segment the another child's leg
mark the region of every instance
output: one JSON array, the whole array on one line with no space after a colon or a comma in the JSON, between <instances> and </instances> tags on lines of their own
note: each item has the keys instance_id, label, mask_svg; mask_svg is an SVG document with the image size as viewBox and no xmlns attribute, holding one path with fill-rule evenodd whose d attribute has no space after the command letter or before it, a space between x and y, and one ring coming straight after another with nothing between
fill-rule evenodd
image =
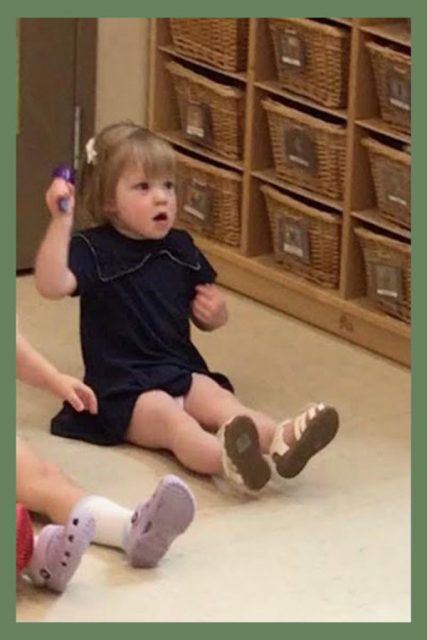
<instances>
[{"instance_id":1,"label":"another child's leg","mask_svg":"<svg viewBox=\"0 0 427 640\"><path fill-rule=\"evenodd\" d=\"M176 476L170 474L161 479L151 497L139 504L133 512L120 506L108 499L101 496L92 495L85 498L80 502L80 506L92 514L96 522L96 533L94 537L94 543L120 548L124 550L131 565L135 567L154 567L166 553L173 541L187 529L193 520L195 509L195 500L188 486Z\"/></svg>"},{"instance_id":2,"label":"another child's leg","mask_svg":"<svg viewBox=\"0 0 427 640\"><path fill-rule=\"evenodd\" d=\"M29 510L48 517L53 522L60 524L65 524L74 506L87 492L80 487L67 477L58 466L43 459L23 440L17 436L16 441L16 500L21 503Z\"/></svg>"},{"instance_id":3,"label":"another child's leg","mask_svg":"<svg viewBox=\"0 0 427 640\"><path fill-rule=\"evenodd\" d=\"M174 476L167 476L160 482L154 495L139 505L135 511L123 507L103 496L90 495L71 480L55 465L42 459L21 439L17 437L16 448L16 482L17 500L30 510L47 516L55 523L63 524L68 523L74 511L88 512L96 524L93 541L100 544L124 549L132 566L153 566L153 560L160 559L159 546L163 551L162 556L174 538L185 530L191 522L194 510L194 502L191 493L184 483ZM141 542L144 526L150 521L149 527L155 522L154 530L161 535L155 551L148 549L148 543L141 551ZM181 495L179 501L182 507L182 518L177 519L173 516L175 507L170 498L175 491ZM156 505L160 501L152 499L160 494L162 509L152 507L148 516L146 505ZM50 535L58 536L58 529L47 529ZM143 539L153 546L151 537ZM46 541L48 533L45 533L42 541ZM144 512L144 519L139 513ZM173 519L174 525L170 526Z\"/></svg>"}]
</instances>

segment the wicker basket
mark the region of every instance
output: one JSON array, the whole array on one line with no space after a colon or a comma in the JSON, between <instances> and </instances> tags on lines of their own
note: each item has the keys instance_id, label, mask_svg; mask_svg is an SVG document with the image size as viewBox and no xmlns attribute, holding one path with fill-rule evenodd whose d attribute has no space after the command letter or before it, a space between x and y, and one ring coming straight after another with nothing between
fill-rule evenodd
<instances>
[{"instance_id":1,"label":"wicker basket","mask_svg":"<svg viewBox=\"0 0 427 640\"><path fill-rule=\"evenodd\" d=\"M267 207L272 235L275 258L284 268L319 285L330 288L337 288L339 284L341 217L337 214L325 213L285 195L270 186L264 185L260 187L264 195Z\"/></svg>"},{"instance_id":2,"label":"wicker basket","mask_svg":"<svg viewBox=\"0 0 427 640\"><path fill-rule=\"evenodd\" d=\"M285 106L267 98L261 102L267 112L274 160L277 176L284 180L340 201L343 197L345 168L346 130L344 126L329 123L304 113Z\"/></svg>"},{"instance_id":3,"label":"wicker basket","mask_svg":"<svg viewBox=\"0 0 427 640\"><path fill-rule=\"evenodd\" d=\"M184 55L209 64L219 69L230 72L237 72L246 70L247 60L248 30L249 22L248 18L170 18L169 21L173 43L176 49Z\"/></svg>"},{"instance_id":4,"label":"wicker basket","mask_svg":"<svg viewBox=\"0 0 427 640\"><path fill-rule=\"evenodd\" d=\"M268 20L273 40L276 65L280 83L289 90L308 97L321 104L332 108L345 107L347 102L349 62L350 44L350 34L346 29L317 22L313 20L301 18L276 18Z\"/></svg>"},{"instance_id":5,"label":"wicker basket","mask_svg":"<svg viewBox=\"0 0 427 640\"><path fill-rule=\"evenodd\" d=\"M410 228L411 224L410 200L411 194L411 158L409 154L385 145L371 138L363 138L362 143L368 150L371 172L375 189L378 207L385 218L403 227Z\"/></svg>"},{"instance_id":6,"label":"wicker basket","mask_svg":"<svg viewBox=\"0 0 427 640\"><path fill-rule=\"evenodd\" d=\"M242 180L241 175L236 172L222 169L182 154L177 153L177 176L178 198L179 203L178 212L179 221L187 228L231 246L239 246L241 226L240 217L241 184Z\"/></svg>"},{"instance_id":7,"label":"wicker basket","mask_svg":"<svg viewBox=\"0 0 427 640\"><path fill-rule=\"evenodd\" d=\"M380 106L381 116L383 120L398 129L406 132L410 132L411 106L411 56L373 42L368 42L366 46L370 53L375 79L376 89Z\"/></svg>"},{"instance_id":8,"label":"wicker basket","mask_svg":"<svg viewBox=\"0 0 427 640\"><path fill-rule=\"evenodd\" d=\"M213 150L221 156L234 160L241 159L243 151L244 93L239 89L215 82L174 62L167 62L166 67L171 74L178 99L179 112L184 135L192 141Z\"/></svg>"},{"instance_id":9,"label":"wicker basket","mask_svg":"<svg viewBox=\"0 0 427 640\"><path fill-rule=\"evenodd\" d=\"M376 305L387 313L406 322L410 322L410 266L411 252L410 245L404 242L390 238L368 230L362 227L357 227L355 232L359 239L363 253L367 278L367 289L368 297L374 301Z\"/></svg>"}]
</instances>

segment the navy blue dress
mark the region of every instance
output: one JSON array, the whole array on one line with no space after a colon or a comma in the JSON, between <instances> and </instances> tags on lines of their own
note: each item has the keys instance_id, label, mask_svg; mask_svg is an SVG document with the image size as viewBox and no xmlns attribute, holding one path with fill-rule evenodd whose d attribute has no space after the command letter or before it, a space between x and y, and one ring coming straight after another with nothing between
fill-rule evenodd
<instances>
[{"instance_id":1,"label":"navy blue dress","mask_svg":"<svg viewBox=\"0 0 427 640\"><path fill-rule=\"evenodd\" d=\"M122 443L136 402L141 393L155 389L164 391L173 396L185 395L190 389L193 373L202 373L212 378L223 387L232 391L233 387L224 375L210 372L205 362L190 340L190 306L195 294L195 285L214 282L216 273L185 231L173 230L162 240L141 240L125 237L108 224L99 227L75 233L70 244L69 267L76 277L78 285L75 295L80 295L80 329L82 352L85 369L84 381L94 390L98 399L98 414L94 416L87 412L76 412L67 401L58 415L53 418L51 425L52 433L104 445Z\"/></svg>"}]
</instances>

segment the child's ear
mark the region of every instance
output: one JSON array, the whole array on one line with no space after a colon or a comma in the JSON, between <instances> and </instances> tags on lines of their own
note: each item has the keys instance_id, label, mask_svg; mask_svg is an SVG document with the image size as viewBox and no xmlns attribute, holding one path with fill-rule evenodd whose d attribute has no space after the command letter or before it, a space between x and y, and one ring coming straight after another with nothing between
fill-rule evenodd
<instances>
[{"instance_id":1,"label":"child's ear","mask_svg":"<svg viewBox=\"0 0 427 640\"><path fill-rule=\"evenodd\" d=\"M104 212L108 213L112 213L116 211L116 209L115 202L110 200L105 203L103 208Z\"/></svg>"}]
</instances>

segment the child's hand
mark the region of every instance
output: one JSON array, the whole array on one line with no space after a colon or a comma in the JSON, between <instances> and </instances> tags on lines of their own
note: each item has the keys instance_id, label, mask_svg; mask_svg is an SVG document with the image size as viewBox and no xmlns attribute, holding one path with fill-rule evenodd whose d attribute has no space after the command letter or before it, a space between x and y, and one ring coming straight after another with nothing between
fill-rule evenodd
<instances>
[{"instance_id":1,"label":"child's hand","mask_svg":"<svg viewBox=\"0 0 427 640\"><path fill-rule=\"evenodd\" d=\"M198 327L204 330L212 330L222 326L228 321L228 313L224 296L218 288L212 284L196 285L196 294L191 307L193 320Z\"/></svg>"},{"instance_id":2,"label":"child's hand","mask_svg":"<svg viewBox=\"0 0 427 640\"><path fill-rule=\"evenodd\" d=\"M52 182L47 191L45 197L46 203L53 217L56 218L68 217L72 215L74 211L75 200L74 195L74 186L62 178L55 178ZM61 210L59 203L61 200L66 201L66 211Z\"/></svg>"},{"instance_id":3,"label":"child's hand","mask_svg":"<svg viewBox=\"0 0 427 640\"><path fill-rule=\"evenodd\" d=\"M52 392L70 403L76 411L80 412L86 410L93 414L96 414L98 410L97 403L97 399L93 390L78 379L68 375L60 373L56 376L51 388Z\"/></svg>"}]
</instances>

